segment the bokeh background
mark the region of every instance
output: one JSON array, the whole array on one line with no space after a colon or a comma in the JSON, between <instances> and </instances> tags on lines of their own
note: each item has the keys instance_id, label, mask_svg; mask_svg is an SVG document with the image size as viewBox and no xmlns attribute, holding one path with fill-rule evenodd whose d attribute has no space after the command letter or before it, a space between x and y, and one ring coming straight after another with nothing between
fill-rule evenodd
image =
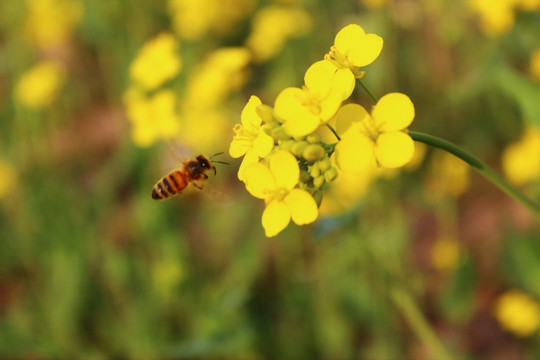
<instances>
[{"instance_id":1,"label":"bokeh background","mask_svg":"<svg viewBox=\"0 0 540 360\"><path fill-rule=\"evenodd\" d=\"M291 225L276 238L266 239L259 221L264 204L248 195L236 174L240 161L227 155L235 124L250 95L257 95L269 106L284 87L302 85L305 70L328 51L338 30L353 22L384 38L384 48L378 60L367 68L364 81L377 97L394 90L407 94L415 104L416 119L410 128L440 136L465 147L503 174L532 198L540 201L540 0L364 0L360 1L296 0L5 0L0 2L0 359L424 359L447 358L462 359L540 359L540 220L454 157L418 145L414 162L401 171L338 181L327 193L318 222L305 228ZM204 191L188 189L179 197L158 203L149 198L153 183L178 165L175 152L186 158L220 151L231 166L221 166ZM372 105L366 93L357 90L351 99L368 107Z\"/></svg>"}]
</instances>

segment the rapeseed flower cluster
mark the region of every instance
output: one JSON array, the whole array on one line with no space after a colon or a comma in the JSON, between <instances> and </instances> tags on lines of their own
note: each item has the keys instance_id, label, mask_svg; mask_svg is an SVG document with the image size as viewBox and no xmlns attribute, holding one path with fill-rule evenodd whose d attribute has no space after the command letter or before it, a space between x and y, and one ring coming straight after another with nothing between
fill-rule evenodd
<instances>
[{"instance_id":1,"label":"rapeseed flower cluster","mask_svg":"<svg viewBox=\"0 0 540 360\"><path fill-rule=\"evenodd\" d=\"M520 337L525 337L530 336L540 328L540 304L528 295L518 290L511 290L500 295L496 301L494 308L495 317L504 329Z\"/></svg>"},{"instance_id":2,"label":"rapeseed flower cluster","mask_svg":"<svg viewBox=\"0 0 540 360\"><path fill-rule=\"evenodd\" d=\"M178 103L175 93L169 89L161 89L164 83L174 78L181 70L182 62L178 53L179 43L171 33L162 33L144 44L131 64L129 71L131 84L124 95L127 117L132 122L131 136L133 141L137 146L146 147L161 139L169 139L179 134L180 124L177 112Z\"/></svg>"},{"instance_id":3,"label":"rapeseed flower cluster","mask_svg":"<svg viewBox=\"0 0 540 360\"><path fill-rule=\"evenodd\" d=\"M256 4L255 0L169 0L168 5L169 11L172 17L173 27L178 36L183 40L190 41L197 41L209 34L226 36L238 28L238 24L250 15L254 9Z\"/></svg>"},{"instance_id":4,"label":"rapeseed flower cluster","mask_svg":"<svg viewBox=\"0 0 540 360\"><path fill-rule=\"evenodd\" d=\"M76 27L82 19L84 8L82 1L78 0L25 0L27 14L24 25L24 33L28 41L42 49L59 46L69 41Z\"/></svg>"},{"instance_id":5,"label":"rapeseed flower cluster","mask_svg":"<svg viewBox=\"0 0 540 360\"><path fill-rule=\"evenodd\" d=\"M252 29L250 34L246 41L246 46L252 51L255 62L263 62L268 60L280 53L287 39L300 37L308 33L312 27L312 20L309 14L304 10L297 7L278 5L269 5L256 13L252 21Z\"/></svg>"},{"instance_id":6,"label":"rapeseed flower cluster","mask_svg":"<svg viewBox=\"0 0 540 360\"><path fill-rule=\"evenodd\" d=\"M36 109L42 109L47 107L53 103L66 81L67 75L67 71L64 65L58 61L50 60L45 60L38 63L28 70L21 76L16 85L14 91L15 99L21 104L29 108Z\"/></svg>"},{"instance_id":7,"label":"rapeseed flower cluster","mask_svg":"<svg viewBox=\"0 0 540 360\"><path fill-rule=\"evenodd\" d=\"M540 179L540 129L534 126L530 125L525 131L522 137L517 141L508 145L504 150L502 156L502 166L505 176L514 184L520 186L527 184Z\"/></svg>"},{"instance_id":8,"label":"rapeseed flower cluster","mask_svg":"<svg viewBox=\"0 0 540 360\"><path fill-rule=\"evenodd\" d=\"M339 31L330 50L321 61L317 61L306 70L303 87L288 87L279 93L273 107L263 104L258 97L252 96L242 112L241 123L234 127L234 137L229 150L230 155L235 158L244 157L237 174L252 195L265 201L266 207L262 216L262 225L268 237L275 236L285 228L291 220L298 225L313 223L319 215L319 206L327 194L344 194L331 183L343 182L342 188L360 189L352 192L345 192L344 196L354 200L365 191L378 169L394 169L404 166L412 159L414 152L414 142L407 132L407 128L414 119L414 105L405 94L391 93L382 97L370 111L357 104L351 103L343 105L354 90L356 81L366 75L362 68L372 63L380 54L384 40L376 34L367 34L360 26L351 24ZM340 201L330 201L323 207L325 213L334 213L343 207Z\"/></svg>"},{"instance_id":9,"label":"rapeseed flower cluster","mask_svg":"<svg viewBox=\"0 0 540 360\"><path fill-rule=\"evenodd\" d=\"M480 28L486 35L496 37L504 34L511 30L514 24L516 15L516 11L531 12L540 10L540 0L500 0L496 1L486 0L468 0L469 6L472 12L478 16Z\"/></svg>"}]
</instances>

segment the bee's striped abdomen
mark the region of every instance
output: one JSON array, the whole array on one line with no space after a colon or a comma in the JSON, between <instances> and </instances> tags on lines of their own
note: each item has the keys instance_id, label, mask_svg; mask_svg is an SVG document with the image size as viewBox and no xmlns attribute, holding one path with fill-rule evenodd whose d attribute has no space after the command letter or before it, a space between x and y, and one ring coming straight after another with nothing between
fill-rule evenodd
<instances>
[{"instance_id":1,"label":"bee's striped abdomen","mask_svg":"<svg viewBox=\"0 0 540 360\"><path fill-rule=\"evenodd\" d=\"M175 171L167 175L157 182L153 188L152 193L152 199L158 200L165 199L177 194L183 190L188 184L188 181L182 173L181 171Z\"/></svg>"}]
</instances>

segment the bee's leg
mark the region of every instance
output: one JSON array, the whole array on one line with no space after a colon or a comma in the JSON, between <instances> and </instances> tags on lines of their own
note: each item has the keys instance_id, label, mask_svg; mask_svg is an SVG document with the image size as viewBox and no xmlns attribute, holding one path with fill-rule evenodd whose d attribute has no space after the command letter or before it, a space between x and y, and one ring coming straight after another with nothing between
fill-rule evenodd
<instances>
[{"instance_id":1,"label":"bee's leg","mask_svg":"<svg viewBox=\"0 0 540 360\"><path fill-rule=\"evenodd\" d=\"M200 184L194 181L195 182L192 182L194 186L200 190L204 189L203 188L202 184Z\"/></svg>"}]
</instances>

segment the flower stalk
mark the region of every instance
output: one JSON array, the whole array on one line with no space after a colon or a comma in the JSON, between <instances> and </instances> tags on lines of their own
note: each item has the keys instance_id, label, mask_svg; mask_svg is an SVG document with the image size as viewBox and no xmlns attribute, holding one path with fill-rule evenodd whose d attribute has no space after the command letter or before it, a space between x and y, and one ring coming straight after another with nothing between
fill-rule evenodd
<instances>
[{"instance_id":1,"label":"flower stalk","mask_svg":"<svg viewBox=\"0 0 540 360\"><path fill-rule=\"evenodd\" d=\"M482 175L491 182L508 195L513 198L531 211L531 212L540 217L540 205L528 197L511 184L505 179L479 159L462 148L448 141L432 135L415 131L409 131L409 134L413 140L427 144L449 152L467 163L475 169Z\"/></svg>"}]
</instances>

